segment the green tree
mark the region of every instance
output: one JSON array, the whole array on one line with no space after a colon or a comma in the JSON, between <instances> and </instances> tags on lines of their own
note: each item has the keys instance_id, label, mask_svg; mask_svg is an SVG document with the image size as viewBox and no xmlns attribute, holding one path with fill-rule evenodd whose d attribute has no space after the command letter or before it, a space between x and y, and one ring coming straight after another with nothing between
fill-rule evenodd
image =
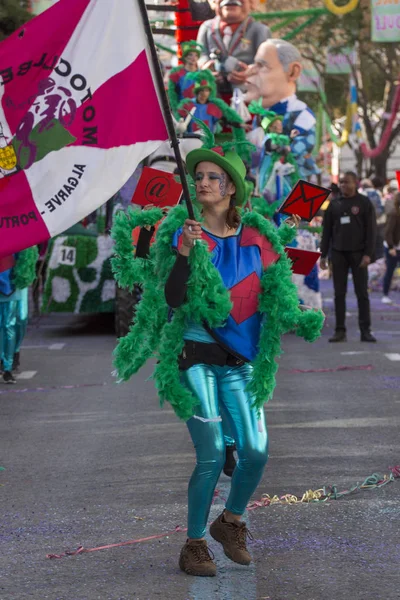
<instances>
[{"instance_id":1,"label":"green tree","mask_svg":"<svg viewBox=\"0 0 400 600\"><path fill-rule=\"evenodd\" d=\"M281 12L280 18L274 17L264 21L275 30L275 37L287 38L299 48L305 58L310 59L318 69L323 79L327 98L325 108L332 120L344 116L346 112L349 78L344 75L325 75L325 60L327 48L334 45L337 49L352 46L357 47L358 62L353 71L357 86L360 115L364 128L367 144L372 148L378 147L388 120L380 116L390 114L400 75L400 44L371 42L371 15L370 0L361 0L356 10L341 17L328 13L322 14L324 4L322 0L268 0L266 7L266 13ZM387 177L387 162L400 138L400 122L391 131L388 145L376 158L365 159L356 145L351 146L357 158L358 169L361 174L362 165L367 163L367 169L383 179ZM308 14L300 15L287 25L280 27L279 23L285 23L284 13L291 10L308 11ZM318 103L318 95L310 93L300 95L314 110ZM300 28L310 17L310 9L322 11L304 30ZM334 0L338 6L347 4L349 0ZM294 38L292 32L299 29Z\"/></svg>"},{"instance_id":2,"label":"green tree","mask_svg":"<svg viewBox=\"0 0 400 600\"><path fill-rule=\"evenodd\" d=\"M29 0L0 0L0 41L8 36L21 26L31 18L31 14L28 12L29 4Z\"/></svg>"},{"instance_id":3,"label":"green tree","mask_svg":"<svg viewBox=\"0 0 400 600\"><path fill-rule=\"evenodd\" d=\"M387 121L382 115L390 115L400 76L400 45L393 43L379 43L371 42L371 13L369 0L361 0L356 10L340 18L334 15L327 15L320 21L320 25L307 33L307 40L299 40L303 54L312 60L323 75L324 67L324 51L334 43L338 49L355 45L359 62L351 69L357 87L359 108L367 142L370 148L378 147L383 135ZM348 90L348 79L344 76L324 76L328 112L333 119L345 114ZM387 180L387 162L400 138L400 122L391 131L388 144L377 157L369 159L369 172ZM360 171L365 158L357 147L353 147Z\"/></svg>"}]
</instances>

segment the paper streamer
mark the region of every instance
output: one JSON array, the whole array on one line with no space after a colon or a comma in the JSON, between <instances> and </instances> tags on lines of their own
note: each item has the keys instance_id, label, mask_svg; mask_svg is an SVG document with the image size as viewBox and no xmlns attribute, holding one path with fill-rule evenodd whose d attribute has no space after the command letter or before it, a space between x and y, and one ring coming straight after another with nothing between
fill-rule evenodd
<instances>
[{"instance_id":1,"label":"paper streamer","mask_svg":"<svg viewBox=\"0 0 400 600\"><path fill-rule=\"evenodd\" d=\"M60 554L47 554L45 558L52 559L59 559L68 556L74 556L85 553L89 553L101 550L125 546L163 538L174 534L180 532L186 532L188 529L177 526L174 530L161 534L150 536L145 538L141 538L118 543L112 544L91 548L84 548L83 546L79 546L76 550L70 551L66 551Z\"/></svg>"},{"instance_id":2,"label":"paper streamer","mask_svg":"<svg viewBox=\"0 0 400 600\"><path fill-rule=\"evenodd\" d=\"M267 494L263 494L260 500L251 502L247 507L247 510L254 510L257 508L267 507L274 504L292 504L307 503L326 502L330 500L338 500L347 495L353 494L362 490L373 489L380 488L400 478L400 465L389 467L390 474L382 476L376 473L368 477L360 484L358 483L346 490L339 492L337 486L333 485L324 487L316 490L308 490L300 497L290 494L286 494L282 496L271 496Z\"/></svg>"}]
</instances>

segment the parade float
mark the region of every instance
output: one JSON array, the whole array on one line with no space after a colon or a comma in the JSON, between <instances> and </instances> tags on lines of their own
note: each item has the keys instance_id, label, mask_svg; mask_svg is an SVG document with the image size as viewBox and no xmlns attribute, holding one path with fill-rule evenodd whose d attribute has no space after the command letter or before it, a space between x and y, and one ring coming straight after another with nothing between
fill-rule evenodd
<instances>
[{"instance_id":1,"label":"parade float","mask_svg":"<svg viewBox=\"0 0 400 600\"><path fill-rule=\"evenodd\" d=\"M113 251L112 239L102 231L101 223L105 221L100 214L98 219L90 226L86 227L82 224L77 225L51 241L48 249L47 276L43 299L43 310L47 312L67 312L75 314L113 312L116 293L110 266L110 261Z\"/></svg>"}]
</instances>

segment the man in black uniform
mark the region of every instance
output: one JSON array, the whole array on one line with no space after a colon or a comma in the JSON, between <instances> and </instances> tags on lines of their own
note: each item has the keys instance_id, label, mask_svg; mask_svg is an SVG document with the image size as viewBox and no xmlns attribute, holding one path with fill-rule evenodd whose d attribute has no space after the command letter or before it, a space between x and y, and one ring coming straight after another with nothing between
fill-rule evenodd
<instances>
[{"instance_id":1,"label":"man in black uniform","mask_svg":"<svg viewBox=\"0 0 400 600\"><path fill-rule=\"evenodd\" d=\"M335 333L329 342L346 342L346 329L345 325L346 305L345 301L347 289L348 272L350 267L352 272L354 287L358 302L359 324L362 342L377 342L370 330L371 325L368 289L368 266L371 262L374 253L376 240L376 217L374 208L370 200L365 196L357 192L357 175L352 172L346 172L340 181L340 196L331 200L330 204L324 215L323 230L321 245L321 268L326 270L328 252L331 246L333 280L335 293L335 303L336 325Z\"/></svg>"}]
</instances>

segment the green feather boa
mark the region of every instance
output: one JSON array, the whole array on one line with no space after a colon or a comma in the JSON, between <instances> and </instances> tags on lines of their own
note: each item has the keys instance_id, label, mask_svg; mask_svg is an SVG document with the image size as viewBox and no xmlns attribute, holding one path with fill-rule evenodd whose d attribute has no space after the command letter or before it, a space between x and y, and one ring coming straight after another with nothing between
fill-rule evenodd
<instances>
[{"instance_id":1,"label":"green feather boa","mask_svg":"<svg viewBox=\"0 0 400 600\"><path fill-rule=\"evenodd\" d=\"M36 280L36 266L39 255L37 247L33 246L18 253L15 265L13 269L13 273L12 282L15 289L23 289L31 285Z\"/></svg>"},{"instance_id":2,"label":"green feather boa","mask_svg":"<svg viewBox=\"0 0 400 600\"><path fill-rule=\"evenodd\" d=\"M191 267L186 302L174 312L173 320L167 321L168 309L164 294L164 287L176 258L171 246L172 236L188 216L185 206L179 206L171 210L159 228L155 242L151 248L146 267L135 268L128 264L142 259L132 260L132 245L127 251L127 240L131 238L131 229L139 224L140 216L132 212L125 218L121 212L116 217L113 234L116 243L113 267L118 281L130 288L138 279L127 280L140 276L144 289L143 297L137 308L135 323L125 338L120 339L114 353L114 363L120 380L128 380L154 353L159 360L154 373L155 384L158 390L161 404L168 399L179 418L186 420L192 416L196 400L188 389L181 384L177 358L183 349L185 324L189 319L197 324L206 321L211 328L221 326L227 318L232 306L228 292L217 269L213 265L205 242L197 243L190 254L189 261ZM291 265L284 250L284 244L294 230L284 224L279 230L269 222L255 212L246 212L242 219L243 225L255 228L270 241L275 251L281 255L277 263L268 267L262 276L259 309L267 318L260 335L259 352L253 363L253 375L248 387L253 399L252 405L259 411L267 400L271 398L275 387L275 376L278 366L276 360L281 353L281 335L293 329L308 341L312 341L318 337L323 323L323 314L319 312L303 312L299 307L296 287L292 281ZM120 272L126 268L126 274Z\"/></svg>"},{"instance_id":3,"label":"green feather boa","mask_svg":"<svg viewBox=\"0 0 400 600\"><path fill-rule=\"evenodd\" d=\"M147 211L136 211L129 207L126 212L120 211L116 214L111 234L118 249L111 261L112 269L116 280L120 288L126 288L132 291L134 285L144 283L147 279L148 272L152 270L152 265L149 260L141 258L134 259L133 251L132 232L135 227L154 226L163 218L163 213L161 209L157 208L153 208Z\"/></svg>"}]
</instances>

